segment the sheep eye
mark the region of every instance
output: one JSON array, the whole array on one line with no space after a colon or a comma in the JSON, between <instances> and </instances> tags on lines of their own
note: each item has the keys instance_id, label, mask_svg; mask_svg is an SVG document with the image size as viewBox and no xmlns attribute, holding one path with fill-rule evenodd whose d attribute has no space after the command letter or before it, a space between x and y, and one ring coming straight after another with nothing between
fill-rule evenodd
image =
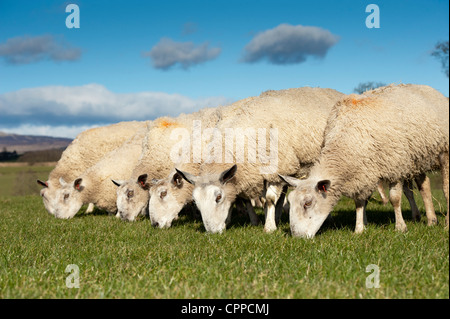
<instances>
[{"instance_id":1,"label":"sheep eye","mask_svg":"<svg viewBox=\"0 0 450 319\"><path fill-rule=\"evenodd\" d=\"M310 201L306 201L304 204L304 208L310 207L312 204L312 200L308 200Z\"/></svg>"},{"instance_id":2,"label":"sheep eye","mask_svg":"<svg viewBox=\"0 0 450 319\"><path fill-rule=\"evenodd\" d=\"M216 196L216 203L217 203L221 200L222 196L223 195L219 194Z\"/></svg>"},{"instance_id":3,"label":"sheep eye","mask_svg":"<svg viewBox=\"0 0 450 319\"><path fill-rule=\"evenodd\" d=\"M69 194L64 194L64 200L65 200L69 198Z\"/></svg>"},{"instance_id":4,"label":"sheep eye","mask_svg":"<svg viewBox=\"0 0 450 319\"><path fill-rule=\"evenodd\" d=\"M167 191L162 191L160 194L160 198L162 199L167 195Z\"/></svg>"},{"instance_id":5,"label":"sheep eye","mask_svg":"<svg viewBox=\"0 0 450 319\"><path fill-rule=\"evenodd\" d=\"M132 190L128 190L127 193L127 197L130 198L134 196L134 191Z\"/></svg>"}]
</instances>

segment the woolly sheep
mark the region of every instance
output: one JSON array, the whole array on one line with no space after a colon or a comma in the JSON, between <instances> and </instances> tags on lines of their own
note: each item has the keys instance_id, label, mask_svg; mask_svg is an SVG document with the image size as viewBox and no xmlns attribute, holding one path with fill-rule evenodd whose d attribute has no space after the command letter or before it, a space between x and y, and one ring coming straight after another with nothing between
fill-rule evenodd
<instances>
[{"instance_id":1,"label":"woolly sheep","mask_svg":"<svg viewBox=\"0 0 450 319\"><path fill-rule=\"evenodd\" d=\"M63 202L59 204L56 208L57 213L60 218L68 219L73 217L79 210L83 204L89 203L93 203L98 207L111 213L117 212L115 187L111 182L112 176L124 178L130 174L134 166L137 162L142 150L143 139L147 131L147 126L139 129L136 134L123 143L120 147L106 154L103 158L72 181L67 182L62 178L59 179L62 186L61 191L63 195Z\"/></svg>"},{"instance_id":2,"label":"woolly sheep","mask_svg":"<svg viewBox=\"0 0 450 319\"><path fill-rule=\"evenodd\" d=\"M441 169L443 180L443 189L447 202L446 228L448 227L449 155L449 101L440 93L428 86L422 85L392 85L360 95L351 95L344 98L335 105L328 120L323 148L319 157L306 180L298 180L287 177L291 185L297 187L289 194L290 210L290 225L293 236L313 237L339 199L343 195L354 199L357 207L357 213L362 211L365 202L381 178L390 183L392 200L394 207L400 207L401 193L401 181L408 180L437 168ZM396 221L396 229L404 227ZM401 211L395 210L396 216L401 215Z\"/></svg>"},{"instance_id":3,"label":"woolly sheep","mask_svg":"<svg viewBox=\"0 0 450 319\"><path fill-rule=\"evenodd\" d=\"M186 146L183 140L177 142L177 129L191 131L193 124L195 120L200 120L203 126L211 126L207 123L216 123L220 115L215 108L206 108L191 114L182 114L175 118L167 117L162 117L155 120L149 129L144 140L144 145L138 162L126 180L120 180L114 179L114 182L118 187L116 191L118 212L123 220L133 221L138 216L147 213L149 202L149 189L157 180L167 176L176 164L171 158L171 153L177 145ZM159 194L162 200L170 200L172 195L163 193L163 195ZM182 188L183 181L180 179L177 187ZM192 162L192 157L190 156L186 162ZM164 227L166 223L161 221L160 226ZM167 205L162 205L167 208Z\"/></svg>"},{"instance_id":4,"label":"woolly sheep","mask_svg":"<svg viewBox=\"0 0 450 319\"><path fill-rule=\"evenodd\" d=\"M58 218L57 208L64 200L59 179L72 180L82 173L87 169L95 164L108 153L121 145L141 128L145 127L145 122L130 121L132 122L122 122L106 126L90 129L83 132L78 135L65 150L55 167L51 172L47 181L45 182L37 180L38 184L44 187L40 192L44 205L48 212ZM89 209L93 209L91 205Z\"/></svg>"},{"instance_id":5,"label":"woolly sheep","mask_svg":"<svg viewBox=\"0 0 450 319\"><path fill-rule=\"evenodd\" d=\"M192 161L188 163L180 163L173 168L168 175L161 179L153 181L150 191L149 208L149 212L152 224L161 228L170 227L173 220L177 218L179 213L185 205L192 202L192 197L193 185L189 183L185 183L184 180L177 170L188 171L194 174L199 174L200 165L208 156L208 145L211 141L214 134L214 129L221 120L232 117L238 109L244 107L257 98L251 97L240 100L230 105L218 107L215 111L215 117L205 123L202 122L201 127L202 131L198 131L198 127L191 132L191 140L197 142L198 151L202 156L193 163ZM253 225L259 225L259 220L254 211L253 206L247 201L245 201L246 210Z\"/></svg>"},{"instance_id":6,"label":"woolly sheep","mask_svg":"<svg viewBox=\"0 0 450 319\"><path fill-rule=\"evenodd\" d=\"M237 154L229 154L223 151L223 157L227 158L234 157L234 165L227 163L202 163L199 176L183 171L177 170L182 177L194 185L193 196L195 202L201 213L206 231L214 233L220 233L224 230L229 219L230 207L237 195L242 195L248 198L254 198L260 195L261 189L265 189L264 196L266 200L264 211L266 216L264 229L267 233L276 229L275 216L275 204L281 195L283 186L276 173L291 175L302 176L308 172L310 167L319 155L327 118L331 108L343 94L331 89L311 88L304 88L275 91L268 91L236 111L234 116L224 119L218 124L217 128L221 133L230 128L236 128L262 130L269 131L270 141L279 142L269 146L265 137L258 139L258 155L263 157L273 165L266 165L260 156L260 161L236 161ZM249 134L250 138L246 149L256 155L256 137ZM222 145L226 143L225 138Z\"/></svg>"}]
</instances>

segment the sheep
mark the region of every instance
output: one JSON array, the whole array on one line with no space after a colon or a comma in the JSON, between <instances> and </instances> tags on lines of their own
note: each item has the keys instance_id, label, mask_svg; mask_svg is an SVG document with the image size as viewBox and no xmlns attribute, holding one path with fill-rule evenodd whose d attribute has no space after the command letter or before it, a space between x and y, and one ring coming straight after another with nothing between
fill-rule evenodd
<instances>
[{"instance_id":1,"label":"sheep","mask_svg":"<svg viewBox=\"0 0 450 319\"><path fill-rule=\"evenodd\" d=\"M177 169L177 171L185 180L194 185L192 195L201 213L206 232L220 233L225 230L227 222L230 218L230 208L237 195L253 198L258 197L263 189L266 202L264 208L266 219L264 230L270 232L276 229L275 216L275 204L282 194L283 185L279 180L277 173L300 176L305 175L320 153L326 121L331 108L343 95L336 90L304 87L304 88L265 92L255 99L235 111L235 115L222 120L216 128L221 132L225 133L231 129L247 129L247 150L249 155L245 162L236 149L236 155L229 149L220 154L225 158L225 163L217 160L213 163L202 163L199 174L194 174L190 172ZM259 163L250 158L250 154L255 154L258 147ZM252 134L251 128L255 128L263 136L256 139L256 134ZM266 143L266 135L269 130L270 143ZM221 145L226 145L228 139L224 137Z\"/></svg>"},{"instance_id":2,"label":"sheep","mask_svg":"<svg viewBox=\"0 0 450 319\"><path fill-rule=\"evenodd\" d=\"M201 121L202 125L208 127L210 123L216 124L220 116L220 112L215 108L205 108L199 111L189 114L182 114L175 118L167 117L163 117L156 119L150 127L144 140L144 145L138 162L126 180L120 180L114 179L113 181L117 187L116 191L118 212L123 220L133 221L140 215L146 214L148 210L149 200L149 188L169 173L177 163L176 159L170 159L176 155L170 153L179 146L183 147L187 145L184 140L176 141L178 132L191 131L196 119ZM161 200L170 200L172 195L161 191L159 195ZM161 221L159 226L163 227L170 226L169 221L165 222ZM179 178L177 187L181 188L183 183ZM192 153L185 162L192 162ZM192 164L194 168L196 164Z\"/></svg>"},{"instance_id":3,"label":"sheep","mask_svg":"<svg viewBox=\"0 0 450 319\"><path fill-rule=\"evenodd\" d=\"M111 181L112 176L124 178L130 174L135 164L137 163L142 150L143 139L147 132L150 122L147 122L145 126L141 128L130 138L126 141L118 148L110 152L94 165L90 167L72 181L68 182L60 177L62 200L55 208L59 218L68 219L72 218L79 210L83 204L92 203L101 209L105 210L109 213L114 213L117 211L116 202L116 190Z\"/></svg>"},{"instance_id":4,"label":"sheep","mask_svg":"<svg viewBox=\"0 0 450 319\"><path fill-rule=\"evenodd\" d=\"M145 122L131 121L129 122L122 122L106 126L94 128L84 131L75 138L62 154L54 169L50 173L47 181L37 180L37 183L43 187L40 192L45 207L48 212L56 217L59 217L56 209L63 200L61 193L61 185L58 179L68 180L72 180L99 161L103 156L121 145L141 128L145 127ZM93 209L93 205L90 203L87 213Z\"/></svg>"},{"instance_id":5,"label":"sheep","mask_svg":"<svg viewBox=\"0 0 450 319\"><path fill-rule=\"evenodd\" d=\"M150 196L148 205L151 221L153 226L157 226L161 228L167 228L171 226L172 221L177 219L179 213L185 205L191 203L192 197L193 185L190 183L184 183L184 180L182 176L176 168L171 171L167 177L153 181L152 185L150 188ZM239 210L245 207L246 212L249 216L252 225L257 225L261 222L255 212L253 207L259 205L261 200L257 199L246 200L244 198L242 202L243 205L238 207ZM189 165L187 164L177 166L181 169L185 169L196 173L201 165L195 164Z\"/></svg>"},{"instance_id":6,"label":"sheep","mask_svg":"<svg viewBox=\"0 0 450 319\"><path fill-rule=\"evenodd\" d=\"M149 209L149 214L153 225L163 228L169 227L174 219L178 218L178 214L186 204L191 203L193 186L189 183L184 183L184 180L176 169L185 170L197 174L199 171L201 163L205 158L201 158L194 163L180 163L173 168L168 175L161 179L154 180L150 188L150 197L148 205ZM215 110L216 117L214 121L210 121L202 124L202 129L207 128L202 132L192 132L192 139L198 142L199 151L203 154L202 150L204 151L208 149L209 137L214 135L214 131L210 134L210 130L216 126L222 119L232 117L235 112L240 109L253 102L257 97L250 97L238 101L230 105L219 107ZM253 225L258 225L260 221L253 209L253 205L247 201L245 201L246 210ZM204 152L205 157L207 156L207 152ZM253 199L256 205L256 199Z\"/></svg>"},{"instance_id":7,"label":"sheep","mask_svg":"<svg viewBox=\"0 0 450 319\"><path fill-rule=\"evenodd\" d=\"M301 180L285 176L281 176L295 188L288 196L290 207L290 228L293 236L312 238L316 233L339 199L343 195L355 199L357 215L361 217L365 202L380 179L390 182L390 195L396 216L396 229L404 230L405 226L399 210L400 206L402 181L424 176L425 172L438 168L442 169L443 189L447 204L446 226L448 229L449 155L449 102L442 94L430 87L423 85L401 84L380 88L361 95L350 95L337 102L333 108L327 122L323 148L307 179Z\"/></svg>"}]
</instances>

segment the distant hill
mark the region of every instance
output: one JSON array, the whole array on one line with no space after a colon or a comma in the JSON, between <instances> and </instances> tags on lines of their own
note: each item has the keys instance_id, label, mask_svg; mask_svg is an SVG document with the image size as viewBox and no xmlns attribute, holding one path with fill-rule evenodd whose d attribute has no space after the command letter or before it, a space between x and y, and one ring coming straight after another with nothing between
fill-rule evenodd
<instances>
[{"instance_id":1,"label":"distant hill","mask_svg":"<svg viewBox=\"0 0 450 319\"><path fill-rule=\"evenodd\" d=\"M53 149L63 149L67 147L73 140L68 138L63 138L44 136L22 135L15 134L11 134L0 132L0 151L2 151L6 148L7 151L10 152L16 151L18 154L22 154L26 152L33 151L37 151Z\"/></svg>"}]
</instances>

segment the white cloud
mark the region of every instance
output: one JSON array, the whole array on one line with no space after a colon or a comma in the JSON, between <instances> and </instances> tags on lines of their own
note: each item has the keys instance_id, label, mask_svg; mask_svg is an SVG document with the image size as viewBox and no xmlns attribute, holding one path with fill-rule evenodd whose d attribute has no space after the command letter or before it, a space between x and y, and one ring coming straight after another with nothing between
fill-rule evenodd
<instances>
[{"instance_id":1,"label":"white cloud","mask_svg":"<svg viewBox=\"0 0 450 319\"><path fill-rule=\"evenodd\" d=\"M0 132L15 134L26 135L50 136L54 137L75 138L78 134L86 130L91 128L101 126L99 125L90 125L68 126L59 126L41 125L37 125L23 124L18 126L7 128L0 128Z\"/></svg>"},{"instance_id":2,"label":"white cloud","mask_svg":"<svg viewBox=\"0 0 450 319\"><path fill-rule=\"evenodd\" d=\"M176 65L177 64L181 65L182 68L187 69L192 66L203 63L216 58L221 52L221 48L208 48L209 43L207 42L197 46L192 42L176 42L169 38L163 38L148 52L143 53L144 56L149 56L152 60L154 68L167 70Z\"/></svg>"},{"instance_id":3,"label":"white cloud","mask_svg":"<svg viewBox=\"0 0 450 319\"><path fill-rule=\"evenodd\" d=\"M318 27L297 25L295 26L287 24L281 24L273 29L267 30L258 34L246 45L242 59L243 62L252 63L262 60L266 60L273 64L293 64L305 62L309 55L319 58L323 58L329 49L338 42L339 38L327 30Z\"/></svg>"},{"instance_id":4,"label":"white cloud","mask_svg":"<svg viewBox=\"0 0 450 319\"><path fill-rule=\"evenodd\" d=\"M51 86L23 89L13 92L0 94L0 131L5 131L17 133L35 131L40 134L55 136L73 136L72 134L82 128L86 128L129 120L151 120L163 115L176 116L181 113L189 113L207 107L229 104L231 101L223 97L210 97L194 99L183 95L157 92L116 93L110 91L100 84L89 84L81 86L70 87L66 86ZM57 133L65 131L64 135Z\"/></svg>"}]
</instances>

